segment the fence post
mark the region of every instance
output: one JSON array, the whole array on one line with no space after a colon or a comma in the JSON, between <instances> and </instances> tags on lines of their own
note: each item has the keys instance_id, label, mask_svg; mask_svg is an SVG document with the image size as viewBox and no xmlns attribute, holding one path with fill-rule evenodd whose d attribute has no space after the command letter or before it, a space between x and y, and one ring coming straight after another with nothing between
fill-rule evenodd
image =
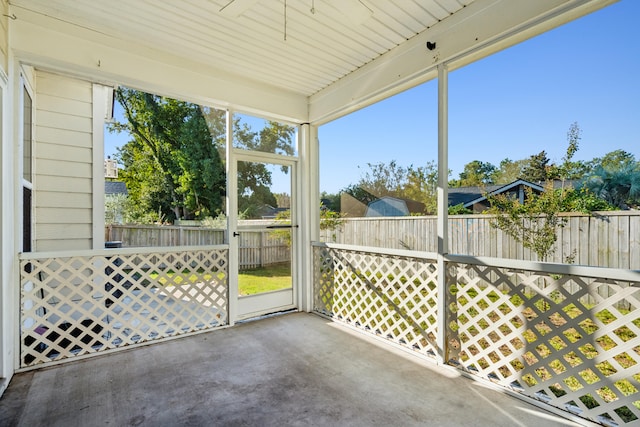
<instances>
[{"instance_id":1,"label":"fence post","mask_svg":"<svg viewBox=\"0 0 640 427\"><path fill-rule=\"evenodd\" d=\"M261 231L263 232L260 232L260 238L259 257L260 257L259 262L261 267L265 267L265 261L264 263L265 257L265 242L266 240L265 235L265 231Z\"/></svg>"}]
</instances>

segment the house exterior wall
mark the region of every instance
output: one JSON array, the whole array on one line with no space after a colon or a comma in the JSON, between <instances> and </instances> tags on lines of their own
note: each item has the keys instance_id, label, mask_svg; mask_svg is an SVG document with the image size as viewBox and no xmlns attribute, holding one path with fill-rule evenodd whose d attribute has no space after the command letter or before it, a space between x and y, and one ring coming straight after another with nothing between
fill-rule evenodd
<instances>
[{"instance_id":1,"label":"house exterior wall","mask_svg":"<svg viewBox=\"0 0 640 427\"><path fill-rule=\"evenodd\" d=\"M73 249L88 249L92 247L93 189L93 93L92 84L89 82L38 70L36 74L35 102L36 112L34 183L34 247L36 251L49 251Z\"/></svg>"},{"instance_id":2,"label":"house exterior wall","mask_svg":"<svg viewBox=\"0 0 640 427\"><path fill-rule=\"evenodd\" d=\"M9 15L8 0L0 0L0 66L5 73L8 67L8 27Z\"/></svg>"}]
</instances>

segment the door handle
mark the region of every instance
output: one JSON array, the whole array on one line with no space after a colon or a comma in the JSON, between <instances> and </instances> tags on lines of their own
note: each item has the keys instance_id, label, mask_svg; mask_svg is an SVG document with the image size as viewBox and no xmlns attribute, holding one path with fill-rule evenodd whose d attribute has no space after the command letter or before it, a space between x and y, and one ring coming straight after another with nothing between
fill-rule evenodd
<instances>
[{"instance_id":1,"label":"door handle","mask_svg":"<svg viewBox=\"0 0 640 427\"><path fill-rule=\"evenodd\" d=\"M238 232L234 231L233 233L233 237L237 237L241 234Z\"/></svg>"}]
</instances>

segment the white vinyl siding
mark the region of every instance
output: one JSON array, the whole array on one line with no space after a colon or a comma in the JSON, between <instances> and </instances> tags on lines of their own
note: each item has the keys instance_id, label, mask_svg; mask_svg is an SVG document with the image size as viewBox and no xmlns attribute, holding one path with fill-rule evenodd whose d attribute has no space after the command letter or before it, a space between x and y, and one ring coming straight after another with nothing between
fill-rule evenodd
<instances>
[{"instance_id":1,"label":"white vinyl siding","mask_svg":"<svg viewBox=\"0 0 640 427\"><path fill-rule=\"evenodd\" d=\"M92 83L37 70L36 75L35 102L36 106L35 159L34 199L35 213L34 217L35 251L52 251L72 249L90 249L92 245L92 203L93 152Z\"/></svg>"},{"instance_id":2,"label":"white vinyl siding","mask_svg":"<svg viewBox=\"0 0 640 427\"><path fill-rule=\"evenodd\" d=\"M7 0L0 0L0 66L7 75L8 61L8 33L9 9Z\"/></svg>"}]
</instances>

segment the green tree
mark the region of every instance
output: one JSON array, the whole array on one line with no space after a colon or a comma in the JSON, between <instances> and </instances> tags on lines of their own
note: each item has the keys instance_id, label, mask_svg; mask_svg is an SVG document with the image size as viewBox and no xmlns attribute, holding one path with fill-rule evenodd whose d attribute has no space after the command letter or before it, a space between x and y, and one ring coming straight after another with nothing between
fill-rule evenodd
<instances>
[{"instance_id":1,"label":"green tree","mask_svg":"<svg viewBox=\"0 0 640 427\"><path fill-rule=\"evenodd\" d=\"M617 210L618 208L599 197L587 188L583 187L579 189L570 188L566 189L563 197L561 211L566 212L577 212L588 213L596 211L606 211ZM560 191L563 189L557 189L554 191Z\"/></svg>"},{"instance_id":2,"label":"green tree","mask_svg":"<svg viewBox=\"0 0 640 427\"><path fill-rule=\"evenodd\" d=\"M612 171L624 169L633 168L637 166L637 163L634 155L623 150L615 150L606 154L601 158L595 158L587 164L591 169L595 169L599 167Z\"/></svg>"},{"instance_id":3,"label":"green tree","mask_svg":"<svg viewBox=\"0 0 640 427\"><path fill-rule=\"evenodd\" d=\"M448 214L451 215L473 214L473 211L471 209L465 208L463 203L461 203L456 205L450 206L448 208Z\"/></svg>"},{"instance_id":4,"label":"green tree","mask_svg":"<svg viewBox=\"0 0 640 427\"><path fill-rule=\"evenodd\" d=\"M640 167L631 165L624 165L619 169L611 170L602 166L598 167L587 176L584 185L589 190L607 202L621 209L635 208L640 207Z\"/></svg>"},{"instance_id":5,"label":"green tree","mask_svg":"<svg viewBox=\"0 0 640 427\"><path fill-rule=\"evenodd\" d=\"M242 122L238 117L234 122L234 147L254 151L258 151L277 154L294 155L294 150L293 139L295 135L295 127L273 121L269 121L266 126L256 132L251 129L247 124Z\"/></svg>"},{"instance_id":6,"label":"green tree","mask_svg":"<svg viewBox=\"0 0 640 427\"><path fill-rule=\"evenodd\" d=\"M437 211L437 196L438 170L435 162L431 161L424 166L416 167L410 166L407 171L407 179L402 192L404 198L421 202L425 205L424 214L435 214Z\"/></svg>"},{"instance_id":7,"label":"green tree","mask_svg":"<svg viewBox=\"0 0 640 427\"><path fill-rule=\"evenodd\" d=\"M536 253L539 260L544 260L554 252L554 245L557 239L556 231L558 227L563 225L567 221L558 215L561 210L565 190L554 191L552 182L548 181L543 192L537 196L529 187L525 188L525 201L521 204L517 198L513 198L503 194L496 195L486 194L491 206L486 212L493 215L491 222L492 226L500 229Z\"/></svg>"},{"instance_id":8,"label":"green tree","mask_svg":"<svg viewBox=\"0 0 640 427\"><path fill-rule=\"evenodd\" d=\"M388 164L382 162L374 164L367 163L368 170L365 170L360 179L356 184L351 184L342 190L363 204L366 205L382 197L388 196L395 197L401 197L402 188L406 182L407 178L407 168L398 165L395 160L391 160Z\"/></svg>"},{"instance_id":9,"label":"green tree","mask_svg":"<svg viewBox=\"0 0 640 427\"><path fill-rule=\"evenodd\" d=\"M494 165L488 162L484 162L477 160L475 160L468 163L464 166L464 170L460 173L459 186L482 186L492 184L494 183L494 175L498 169Z\"/></svg>"},{"instance_id":10,"label":"green tree","mask_svg":"<svg viewBox=\"0 0 640 427\"><path fill-rule=\"evenodd\" d=\"M203 218L217 215L222 211L226 189L225 167L223 161L226 142L226 112L219 110L121 87L116 92L116 100L122 105L126 121L112 124L110 128L111 132L128 132L133 138L119 149L117 158L124 167L121 173L121 179L126 182L130 197L140 211L149 213L157 212L159 217L169 220L184 218ZM275 122L270 122L256 133L237 117L233 122L234 146L242 149L284 154L292 154L295 128ZM264 164L241 162L238 172L239 201L240 209L248 212L255 211L263 204L276 205L275 198L270 192L271 174Z\"/></svg>"},{"instance_id":11,"label":"green tree","mask_svg":"<svg viewBox=\"0 0 640 427\"><path fill-rule=\"evenodd\" d=\"M125 223L125 212L127 209L128 196L124 194L110 194L105 196L105 224L120 224Z\"/></svg>"},{"instance_id":12,"label":"green tree","mask_svg":"<svg viewBox=\"0 0 640 427\"><path fill-rule=\"evenodd\" d=\"M324 209L335 212L340 212L341 197L340 193L332 194L326 192L322 192L320 196L321 200L321 205Z\"/></svg>"},{"instance_id":13,"label":"green tree","mask_svg":"<svg viewBox=\"0 0 640 427\"><path fill-rule=\"evenodd\" d=\"M361 203L367 205L372 202L378 199L379 197L369 192L358 183L356 184L352 184L344 188L342 192L349 195Z\"/></svg>"},{"instance_id":14,"label":"green tree","mask_svg":"<svg viewBox=\"0 0 640 427\"><path fill-rule=\"evenodd\" d=\"M545 150L544 150L539 153L531 156L525 160L525 164L522 170L522 178L530 182L537 183L541 183L546 181L548 177L548 169L550 161Z\"/></svg>"},{"instance_id":15,"label":"green tree","mask_svg":"<svg viewBox=\"0 0 640 427\"><path fill-rule=\"evenodd\" d=\"M366 205L382 197L387 196L417 201L425 204L425 213L434 213L436 209L437 198L436 194L437 186L437 168L434 162L429 162L424 166L416 167L412 165L408 167L399 166L395 160L391 160L388 164L382 162L375 164L367 163L368 169L357 183L346 187L343 191L362 203Z\"/></svg>"},{"instance_id":16,"label":"green tree","mask_svg":"<svg viewBox=\"0 0 640 427\"><path fill-rule=\"evenodd\" d=\"M494 174L494 184L508 184L519 179L524 175L523 170L525 166L526 160L519 160L513 161L508 158L504 158L500 163L498 168Z\"/></svg>"},{"instance_id":17,"label":"green tree","mask_svg":"<svg viewBox=\"0 0 640 427\"><path fill-rule=\"evenodd\" d=\"M157 212L168 219L200 217L217 213L222 207L225 191L225 173L219 150L223 147L226 136L224 132L214 135L210 134L211 128L198 105L121 87L115 92L116 99L123 107L126 122L113 124L110 129L116 132L127 131L133 138L119 149L118 159L124 166L120 176L127 185L131 199L147 212Z\"/></svg>"},{"instance_id":18,"label":"green tree","mask_svg":"<svg viewBox=\"0 0 640 427\"><path fill-rule=\"evenodd\" d=\"M640 162L637 162L634 155L623 150L616 150L606 154L601 158L595 158L589 164L593 169L585 176L584 187L588 189L594 194L611 204L621 209L626 209L640 206Z\"/></svg>"},{"instance_id":19,"label":"green tree","mask_svg":"<svg viewBox=\"0 0 640 427\"><path fill-rule=\"evenodd\" d=\"M524 203L520 203L518 199L504 194L496 195L487 194L487 198L490 203L490 209L486 212L495 215L491 222L492 226L500 229L535 252L540 260L544 260L554 252L554 245L557 239L557 229L565 224L566 219L558 215L563 211L578 209L597 209L607 207L594 199L593 194L585 190L578 192L569 185L565 186L564 181L576 174L576 167L572 159L579 148L580 130L576 123L572 123L567 135L568 146L561 166L550 165L545 151L530 157L529 161L524 170L525 178L533 182L546 180L542 194L535 194L531 188L527 188ZM559 178L564 182L561 188L555 188L552 179Z\"/></svg>"},{"instance_id":20,"label":"green tree","mask_svg":"<svg viewBox=\"0 0 640 427\"><path fill-rule=\"evenodd\" d=\"M362 188L378 198L386 196L400 197L401 192L407 178L407 168L398 165L395 160L391 160L388 164L382 162L374 164L367 163L368 169L364 173L358 184Z\"/></svg>"},{"instance_id":21,"label":"green tree","mask_svg":"<svg viewBox=\"0 0 640 427\"><path fill-rule=\"evenodd\" d=\"M566 181L577 180L583 177L588 168L584 162L572 160L579 148L579 143L581 139L582 132L577 122L571 124L567 134L568 147L560 165L552 164L547 167L547 179L556 180L561 180L563 188Z\"/></svg>"},{"instance_id":22,"label":"green tree","mask_svg":"<svg viewBox=\"0 0 640 427\"><path fill-rule=\"evenodd\" d=\"M277 208L277 200L270 190L270 186L272 182L271 172L261 163L243 161L238 163L237 177L238 197L238 210L247 218L254 218L258 217L259 209L266 205Z\"/></svg>"},{"instance_id":23,"label":"green tree","mask_svg":"<svg viewBox=\"0 0 640 427\"><path fill-rule=\"evenodd\" d=\"M163 219L158 212L145 211L141 206L133 201L129 196L122 194L105 195L105 224L147 224L162 223Z\"/></svg>"},{"instance_id":24,"label":"green tree","mask_svg":"<svg viewBox=\"0 0 640 427\"><path fill-rule=\"evenodd\" d=\"M320 218L320 222L319 226L320 230L328 230L334 232L331 239L335 240L336 236L335 231L342 228L344 221L344 216L340 213L325 209L324 209L322 205L319 214ZM268 233L273 237L286 241L289 247L291 244L291 229L277 229ZM281 223L290 224L291 212L289 209L278 213L275 219Z\"/></svg>"},{"instance_id":25,"label":"green tree","mask_svg":"<svg viewBox=\"0 0 640 427\"><path fill-rule=\"evenodd\" d=\"M257 162L239 162L237 174L238 194L238 209L245 218L258 218L261 208L265 206L278 207L277 197L271 191L272 177L271 173L265 164ZM234 147L247 150L290 155L294 154L294 145L295 127L272 121L268 122L266 126L257 131L252 130L247 124L237 119L234 122ZM282 167L283 172L288 173L288 167Z\"/></svg>"}]
</instances>

